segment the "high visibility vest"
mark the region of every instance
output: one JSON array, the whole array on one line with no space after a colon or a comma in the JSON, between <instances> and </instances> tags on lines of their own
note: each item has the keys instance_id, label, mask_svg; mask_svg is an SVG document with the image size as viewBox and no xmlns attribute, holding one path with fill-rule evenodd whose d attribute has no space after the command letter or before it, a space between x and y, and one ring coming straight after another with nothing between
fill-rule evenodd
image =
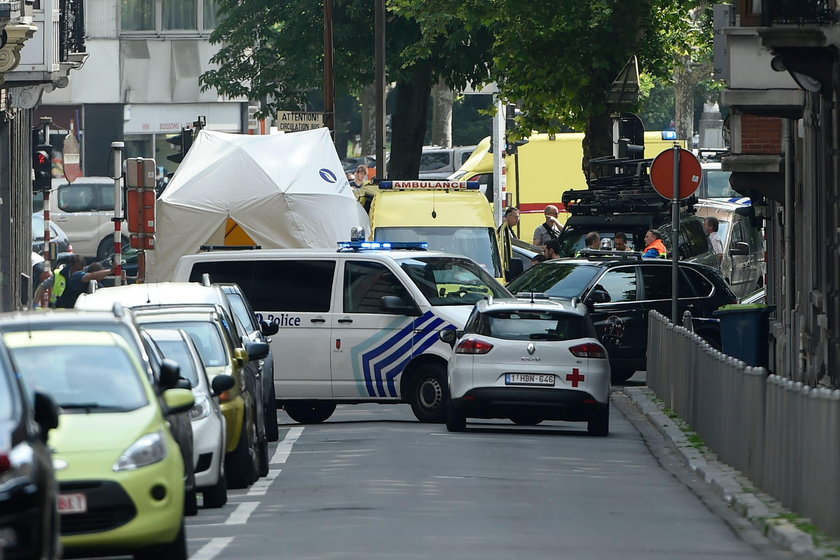
<instances>
[{"instance_id":1,"label":"high visibility vest","mask_svg":"<svg viewBox=\"0 0 840 560\"><path fill-rule=\"evenodd\" d=\"M50 298L50 305L54 306L58 298L65 292L67 285L67 278L63 273L65 266L62 264L53 271L53 286Z\"/></svg>"}]
</instances>

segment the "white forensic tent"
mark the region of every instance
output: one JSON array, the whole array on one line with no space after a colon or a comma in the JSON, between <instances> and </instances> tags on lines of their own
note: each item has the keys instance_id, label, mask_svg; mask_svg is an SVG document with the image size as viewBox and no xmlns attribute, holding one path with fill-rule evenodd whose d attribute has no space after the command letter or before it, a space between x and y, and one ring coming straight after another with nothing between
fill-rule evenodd
<instances>
[{"instance_id":1,"label":"white forensic tent","mask_svg":"<svg viewBox=\"0 0 840 560\"><path fill-rule=\"evenodd\" d=\"M201 245L223 245L227 221L230 217L259 245L265 248L335 248L338 241L348 240L352 226L362 226L367 234L370 230L368 215L355 198L327 129L321 128L307 131L268 135L241 135L201 130L158 201L156 211L156 248L147 252L147 279L155 281L169 281L180 256L199 252Z\"/></svg>"}]
</instances>

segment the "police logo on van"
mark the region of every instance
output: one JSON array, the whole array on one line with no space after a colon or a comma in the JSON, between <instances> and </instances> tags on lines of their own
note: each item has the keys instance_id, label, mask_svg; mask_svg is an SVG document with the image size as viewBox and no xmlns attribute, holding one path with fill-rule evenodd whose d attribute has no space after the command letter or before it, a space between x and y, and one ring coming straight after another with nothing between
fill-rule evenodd
<instances>
[{"instance_id":1,"label":"police logo on van","mask_svg":"<svg viewBox=\"0 0 840 560\"><path fill-rule=\"evenodd\" d=\"M326 168L323 168L319 170L320 177L327 182L333 184L337 182L337 177L331 170Z\"/></svg>"}]
</instances>

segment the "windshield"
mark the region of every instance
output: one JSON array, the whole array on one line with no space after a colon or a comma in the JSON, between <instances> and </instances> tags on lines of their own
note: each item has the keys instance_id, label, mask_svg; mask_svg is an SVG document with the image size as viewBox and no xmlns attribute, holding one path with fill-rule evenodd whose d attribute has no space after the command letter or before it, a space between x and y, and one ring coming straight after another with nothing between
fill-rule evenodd
<instances>
[{"instance_id":1,"label":"windshield","mask_svg":"<svg viewBox=\"0 0 840 560\"><path fill-rule=\"evenodd\" d=\"M396 260L413 282L433 306L440 306L473 304L488 295L498 298L511 297L511 294L482 268L468 259L453 257L422 257Z\"/></svg>"},{"instance_id":2,"label":"windshield","mask_svg":"<svg viewBox=\"0 0 840 560\"><path fill-rule=\"evenodd\" d=\"M122 346L114 345L70 345L52 344L48 347L36 345L12 347L11 352L22 373L27 384L34 390L41 391L51 396L58 406L65 410L76 410L91 412L131 411L144 406L148 403L137 365Z\"/></svg>"},{"instance_id":3,"label":"windshield","mask_svg":"<svg viewBox=\"0 0 840 560\"><path fill-rule=\"evenodd\" d=\"M376 241L406 242L424 241L428 243L428 250L439 251L454 254L467 256L496 278L502 277L501 264L495 233L492 228L470 227L418 227L395 227L377 228L374 235Z\"/></svg>"},{"instance_id":4,"label":"windshield","mask_svg":"<svg viewBox=\"0 0 840 560\"><path fill-rule=\"evenodd\" d=\"M226 294L231 305L232 310L243 326L251 330L255 329L254 317L239 294L229 292Z\"/></svg>"},{"instance_id":5,"label":"windshield","mask_svg":"<svg viewBox=\"0 0 840 560\"><path fill-rule=\"evenodd\" d=\"M199 384L198 372L186 342L182 340L156 340L155 342L164 356L177 362L180 367L180 376L190 381L192 387L197 387Z\"/></svg>"},{"instance_id":6,"label":"windshield","mask_svg":"<svg viewBox=\"0 0 840 560\"><path fill-rule=\"evenodd\" d=\"M191 337L198 350L200 356L205 367L216 367L229 365L223 339L216 323L209 321L180 321L150 322L142 321L144 328L175 329L184 329Z\"/></svg>"},{"instance_id":7,"label":"windshield","mask_svg":"<svg viewBox=\"0 0 840 560\"><path fill-rule=\"evenodd\" d=\"M508 285L508 289L515 294L522 292L531 292L544 293L550 297L569 299L576 297L582 297L583 293L600 271L599 267L595 266L556 262L542 263L528 270Z\"/></svg>"},{"instance_id":8,"label":"windshield","mask_svg":"<svg viewBox=\"0 0 840 560\"><path fill-rule=\"evenodd\" d=\"M706 194L705 198L725 198L742 197L730 185L729 181L731 172L718 169L705 169L703 175L703 180L702 184Z\"/></svg>"}]
</instances>

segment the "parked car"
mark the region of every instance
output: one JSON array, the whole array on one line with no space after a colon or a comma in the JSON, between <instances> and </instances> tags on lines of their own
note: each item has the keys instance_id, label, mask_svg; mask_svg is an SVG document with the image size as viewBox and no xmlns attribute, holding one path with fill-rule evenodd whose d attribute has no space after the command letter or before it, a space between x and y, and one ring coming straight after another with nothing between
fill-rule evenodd
<instances>
[{"instance_id":1,"label":"parked car","mask_svg":"<svg viewBox=\"0 0 840 560\"><path fill-rule=\"evenodd\" d=\"M560 258L541 263L522 274L507 286L515 294L535 292L544 293L553 299L571 300L576 297L590 308L590 315L600 339L608 351L613 382L625 382L637 371L646 368L648 313L655 310L667 316L671 316L672 294L672 262L662 259L644 259L637 253L599 251L579 258ZM710 317L720 306L736 302L737 298L716 268L694 263L679 261L678 309L679 317L688 309L694 317ZM698 334L708 337L719 346L718 333L698 330Z\"/></svg>"},{"instance_id":2,"label":"parked car","mask_svg":"<svg viewBox=\"0 0 840 560\"><path fill-rule=\"evenodd\" d=\"M101 260L105 258L113 251L114 225L113 221L115 194L114 180L108 177L81 177L69 184L66 179L54 179L50 199L51 220L56 222L67 234L73 242L75 252L89 259ZM129 240L127 235L123 235L123 246L129 247ZM122 231L127 232L126 221L122 221Z\"/></svg>"},{"instance_id":3,"label":"parked car","mask_svg":"<svg viewBox=\"0 0 840 560\"><path fill-rule=\"evenodd\" d=\"M182 378L188 381L195 398L195 404L189 412L192 427L194 455L190 459L194 466L194 476L196 489L202 493L204 507L217 508L224 506L227 501L227 484L224 469L224 462L226 442L226 424L218 402L220 395L234 387L235 379L231 376L223 374L216 375L211 384L198 351L190 335L182 329L149 329L144 331L165 356L179 363Z\"/></svg>"},{"instance_id":4,"label":"parked car","mask_svg":"<svg viewBox=\"0 0 840 560\"><path fill-rule=\"evenodd\" d=\"M460 146L447 148L436 146L423 146L421 154L418 178L422 180L445 180L463 165L464 162L468 159L475 149L475 145L469 146Z\"/></svg>"},{"instance_id":5,"label":"parked car","mask_svg":"<svg viewBox=\"0 0 840 560\"><path fill-rule=\"evenodd\" d=\"M132 553L138 558L187 559L183 509L184 491L184 464L167 421L171 415L189 410L195 404L191 391L177 388L177 368L167 368L162 373L164 391L160 400L142 358L133 342L111 331L77 329L73 322L75 313L31 312L36 328L14 330L18 325L3 320L3 339L29 386L52 395L60 409L60 425L51 438L59 485L58 510L61 515L61 533L64 549L73 555ZM37 315L52 314L54 328L44 328L50 324Z\"/></svg>"},{"instance_id":6,"label":"parked car","mask_svg":"<svg viewBox=\"0 0 840 560\"><path fill-rule=\"evenodd\" d=\"M42 212L32 213L32 251L43 255L44 247L44 239L45 226L44 217ZM67 234L52 220L50 220L50 242L55 242L57 255L68 254L73 252L73 248Z\"/></svg>"},{"instance_id":7,"label":"parked car","mask_svg":"<svg viewBox=\"0 0 840 560\"><path fill-rule=\"evenodd\" d=\"M450 398L446 424L449 431L465 431L467 418L508 418L519 425L535 425L545 420L585 421L590 434L607 437L609 429L610 368L605 348L600 344L586 307L578 302L560 302L535 299L479 301L462 331L442 330L440 338L453 344L454 350L448 364L448 379Z\"/></svg>"},{"instance_id":8,"label":"parked car","mask_svg":"<svg viewBox=\"0 0 840 560\"><path fill-rule=\"evenodd\" d=\"M695 206L698 218L713 217L718 218L719 226L718 235L723 245L723 256L719 269L738 297L743 297L763 286L766 269L763 228L751 217L751 204L705 199L699 201Z\"/></svg>"},{"instance_id":9,"label":"parked car","mask_svg":"<svg viewBox=\"0 0 840 560\"><path fill-rule=\"evenodd\" d=\"M5 345L0 344L0 535L0 557L9 559L26 558L58 558L60 554L57 496L58 492L51 453L47 445L48 433L59 425L58 411L52 399L43 392L27 390L20 377L20 370L10 359Z\"/></svg>"}]
</instances>

